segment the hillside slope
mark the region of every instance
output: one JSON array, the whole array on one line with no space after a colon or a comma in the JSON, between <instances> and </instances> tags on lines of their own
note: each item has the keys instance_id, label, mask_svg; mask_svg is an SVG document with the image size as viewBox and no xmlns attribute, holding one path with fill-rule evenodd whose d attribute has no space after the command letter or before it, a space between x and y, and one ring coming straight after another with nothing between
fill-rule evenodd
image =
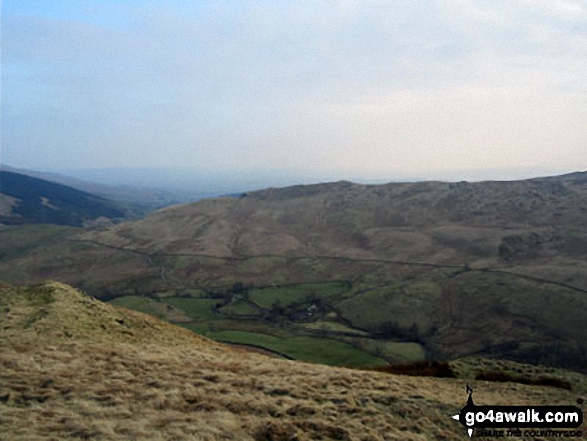
<instances>
[{"instance_id":1,"label":"hillside slope","mask_svg":"<svg viewBox=\"0 0 587 441\"><path fill-rule=\"evenodd\" d=\"M60 184L12 172L0 171L0 224L17 225L35 223L43 223L74 226L81 226L96 219L113 220L123 218L126 213L123 207L106 199Z\"/></svg>"},{"instance_id":2,"label":"hillside slope","mask_svg":"<svg viewBox=\"0 0 587 441\"><path fill-rule=\"evenodd\" d=\"M356 258L381 258L445 263L469 261L521 261L562 254L569 257L584 257L587 247L584 228L587 218L587 172L558 177L506 182L453 183L429 182L362 185L345 182L271 189L248 193L239 199L216 199L164 209L144 220L115 228L97 238L110 244L131 247L147 252L170 253L198 253L222 257L238 257L265 254L288 255L332 255Z\"/></svg>"},{"instance_id":3,"label":"hillside slope","mask_svg":"<svg viewBox=\"0 0 587 441\"><path fill-rule=\"evenodd\" d=\"M145 315L103 304L61 284L50 283L30 288L3 287L0 293L0 438L9 440L91 439L114 440L142 439L157 440L316 440L331 439L375 441L381 440L468 439L462 426L450 418L465 404L465 382L458 380L404 377L278 360L222 346ZM474 382L476 401L480 404L574 404L577 397L571 392L558 389L517 385Z\"/></svg>"},{"instance_id":4,"label":"hillside slope","mask_svg":"<svg viewBox=\"0 0 587 441\"><path fill-rule=\"evenodd\" d=\"M107 245L157 255L197 255L236 259L258 256L321 257L431 264L445 266L514 270L521 274L587 290L587 173L574 173L569 175L509 182L447 183L437 182L397 183L369 186L343 182L265 190L250 193L239 199L216 199L164 209L145 219L95 234L87 234L83 238Z\"/></svg>"}]
</instances>

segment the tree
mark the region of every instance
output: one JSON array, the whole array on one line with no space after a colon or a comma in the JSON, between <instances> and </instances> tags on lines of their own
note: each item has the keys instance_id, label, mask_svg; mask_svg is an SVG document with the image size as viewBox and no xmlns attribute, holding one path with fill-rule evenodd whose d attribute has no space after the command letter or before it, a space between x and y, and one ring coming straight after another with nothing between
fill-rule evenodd
<instances>
[{"instance_id":1,"label":"tree","mask_svg":"<svg viewBox=\"0 0 587 441\"><path fill-rule=\"evenodd\" d=\"M402 334L401 330L399 326L396 322L390 321L386 321L381 324L379 328L379 332L382 336L386 338L397 337L397 336Z\"/></svg>"},{"instance_id":2,"label":"tree","mask_svg":"<svg viewBox=\"0 0 587 441\"><path fill-rule=\"evenodd\" d=\"M232 291L235 294L242 294L245 289L244 284L241 282L236 282L233 284Z\"/></svg>"},{"instance_id":3,"label":"tree","mask_svg":"<svg viewBox=\"0 0 587 441\"><path fill-rule=\"evenodd\" d=\"M231 303L234 297L234 293L231 291L226 291L223 296L223 305L227 305Z\"/></svg>"},{"instance_id":4,"label":"tree","mask_svg":"<svg viewBox=\"0 0 587 441\"><path fill-rule=\"evenodd\" d=\"M278 299L274 301L271 307L271 311L272 315L280 316L284 314L284 309L279 299Z\"/></svg>"}]
</instances>

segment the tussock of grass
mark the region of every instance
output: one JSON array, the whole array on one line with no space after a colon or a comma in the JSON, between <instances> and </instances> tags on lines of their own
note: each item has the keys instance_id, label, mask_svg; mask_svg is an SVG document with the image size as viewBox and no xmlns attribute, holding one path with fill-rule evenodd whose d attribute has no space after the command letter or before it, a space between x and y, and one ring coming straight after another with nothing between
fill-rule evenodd
<instances>
[{"instance_id":1,"label":"tussock of grass","mask_svg":"<svg viewBox=\"0 0 587 441\"><path fill-rule=\"evenodd\" d=\"M476 357L466 357L449 362L451 366L459 378L470 380L477 379L489 381L494 381L487 377L496 374L507 382L517 382L518 379L526 379L522 384L532 384L548 386L549 379L545 382L544 378L552 379L557 383L566 386L562 389L568 389L580 396L587 396L587 376L577 372L544 366L519 363L507 360ZM569 384L570 388L566 387Z\"/></svg>"},{"instance_id":2,"label":"tussock of grass","mask_svg":"<svg viewBox=\"0 0 587 441\"><path fill-rule=\"evenodd\" d=\"M516 383L542 386L546 386L570 390L572 389L572 384L568 381L560 378L544 376L536 377L536 378L510 374L502 371L484 371L476 375L475 379L478 380L500 382L516 382Z\"/></svg>"},{"instance_id":3,"label":"tussock of grass","mask_svg":"<svg viewBox=\"0 0 587 441\"><path fill-rule=\"evenodd\" d=\"M439 361L434 361L430 362L426 361L418 361L418 362L402 364L394 364L375 368L376 371L400 375L448 378L455 378L456 376L449 364L450 363Z\"/></svg>"}]
</instances>

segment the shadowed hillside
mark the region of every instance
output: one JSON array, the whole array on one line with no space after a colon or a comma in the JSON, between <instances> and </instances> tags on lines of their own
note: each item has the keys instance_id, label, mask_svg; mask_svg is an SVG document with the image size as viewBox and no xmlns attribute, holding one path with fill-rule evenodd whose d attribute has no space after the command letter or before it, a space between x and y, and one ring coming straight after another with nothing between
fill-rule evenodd
<instances>
[{"instance_id":1,"label":"shadowed hillside","mask_svg":"<svg viewBox=\"0 0 587 441\"><path fill-rule=\"evenodd\" d=\"M120 219L126 216L126 210L121 206L105 199L64 185L12 172L0 171L0 224L17 225L35 223L43 223L74 226L81 226L101 218L105 221Z\"/></svg>"},{"instance_id":2,"label":"shadowed hillside","mask_svg":"<svg viewBox=\"0 0 587 441\"><path fill-rule=\"evenodd\" d=\"M104 175L101 179L85 180L81 178L76 178L63 174L16 168L0 164L1 168L7 172L11 172L59 184L114 201L127 207L138 217L168 205L176 204L182 201L191 201L211 196L194 191L189 194L179 195L170 190L151 188L152 185L143 187L130 185L112 184L112 178ZM125 173L122 169L119 173Z\"/></svg>"},{"instance_id":3,"label":"shadowed hillside","mask_svg":"<svg viewBox=\"0 0 587 441\"><path fill-rule=\"evenodd\" d=\"M5 285L0 292L0 438L9 440L91 439L114 440L142 439L157 440L321 440L328 439L374 441L385 440L468 439L463 427L450 418L465 404L465 384L462 380L407 377L314 365L275 359L222 346L148 316L101 303L61 284L50 283L34 287L13 288ZM477 403L575 404L576 394L562 389L473 381Z\"/></svg>"}]
</instances>

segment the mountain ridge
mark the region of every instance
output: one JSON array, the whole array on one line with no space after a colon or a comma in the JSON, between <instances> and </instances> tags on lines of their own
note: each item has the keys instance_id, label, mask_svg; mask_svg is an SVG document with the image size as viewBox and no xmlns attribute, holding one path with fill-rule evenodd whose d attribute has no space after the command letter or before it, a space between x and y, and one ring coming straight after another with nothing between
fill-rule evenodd
<instances>
[{"instance_id":1,"label":"mountain ridge","mask_svg":"<svg viewBox=\"0 0 587 441\"><path fill-rule=\"evenodd\" d=\"M565 176L554 180L542 178L520 181L472 183L452 183L432 182L373 185L354 184L347 181L333 183L270 189L246 193L238 199L218 199L171 207L135 224L136 236L129 236L140 244L147 244L149 233L141 234L141 227L147 223L156 226L179 219L182 225L190 224L194 230L203 230L197 238L204 242L208 239L223 249L219 256L230 257L246 244L252 247L266 240L269 234L276 235L285 242L269 244L262 252L280 254L291 252L325 254L325 248L304 250L310 244L302 238L318 230L328 242L329 231L332 241L344 241L347 249L364 256L392 258L390 240L397 239L393 233L387 238L385 232L405 231L407 237L414 230L454 225L466 228L474 227L507 230L541 228L550 233L558 226L583 224L587 217L584 208L587 204L587 189ZM147 250L165 252L194 252L194 241L183 241L183 247L154 245ZM124 225L112 232L122 240L133 230ZM492 238L477 231L480 246L486 245ZM216 220L219 231L209 232L209 228ZM199 250L215 255L205 245ZM114 235L102 236L106 244ZM497 250L500 244L493 240L493 249ZM383 246L378 246L376 242L388 240ZM341 253L353 258L353 252ZM255 254L245 250L241 254Z\"/></svg>"}]
</instances>

